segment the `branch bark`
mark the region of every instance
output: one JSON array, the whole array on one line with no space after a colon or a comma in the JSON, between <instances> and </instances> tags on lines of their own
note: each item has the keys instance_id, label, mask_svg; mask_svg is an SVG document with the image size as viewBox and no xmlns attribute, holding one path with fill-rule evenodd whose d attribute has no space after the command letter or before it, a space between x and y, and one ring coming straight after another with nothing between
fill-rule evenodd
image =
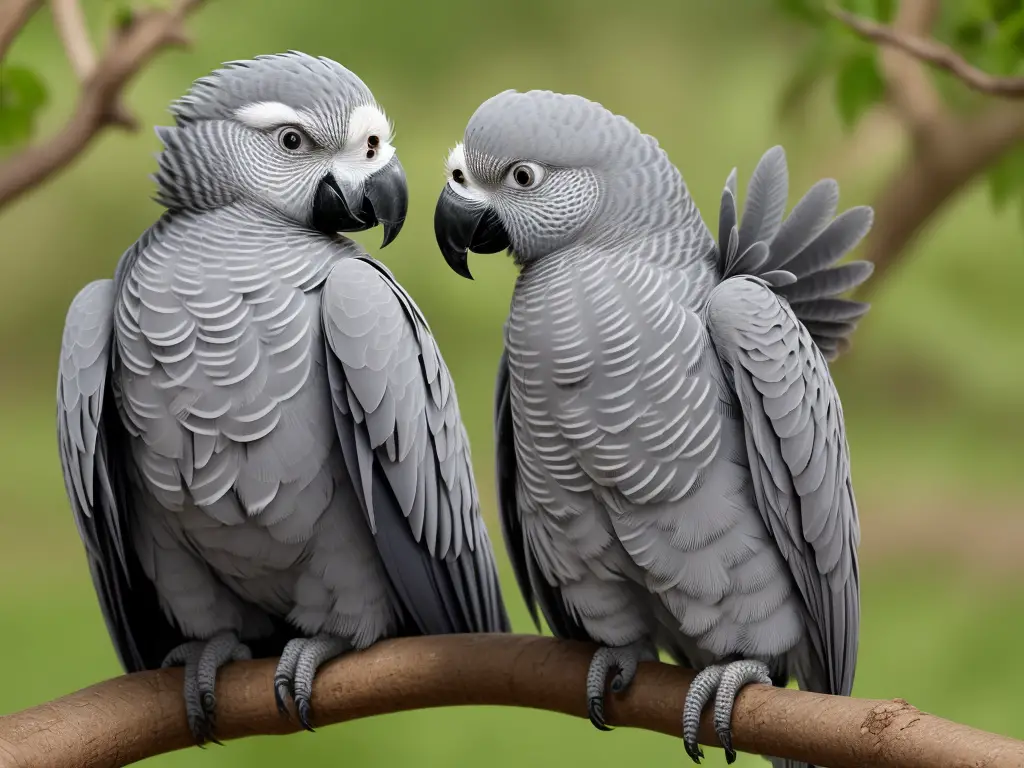
<instances>
[{"instance_id":1,"label":"branch bark","mask_svg":"<svg viewBox=\"0 0 1024 768\"><path fill-rule=\"evenodd\" d=\"M0 62L2 62L15 38L36 11L42 4L42 0L4 0L4 4L0 12Z\"/></svg>"},{"instance_id":2,"label":"branch bark","mask_svg":"<svg viewBox=\"0 0 1024 768\"><path fill-rule=\"evenodd\" d=\"M199 6L204 0L178 0L170 10L149 10L138 14L126 28L114 37L107 52L86 76L75 112L61 131L51 138L14 156L0 165L0 209L74 161L99 132L112 125L135 129L135 122L125 110L119 107L120 95L127 83L157 52L166 47L184 45L186 41L182 26L185 17ZM88 58L82 56L77 22L65 15L66 27L61 37L76 40L68 53L77 72L84 71Z\"/></svg>"},{"instance_id":3,"label":"branch bark","mask_svg":"<svg viewBox=\"0 0 1024 768\"><path fill-rule=\"evenodd\" d=\"M1024 98L1024 77L1002 77L989 74L971 64L949 47L935 40L904 32L897 21L892 28L855 15L840 8L831 8L830 13L862 38L897 49L906 54L950 73L969 87L982 93L1012 98ZM926 13L934 18L934 11L927 6L937 7L937 3L929 0L927 2L903 3L902 7L911 9L910 14Z\"/></svg>"},{"instance_id":4,"label":"branch bark","mask_svg":"<svg viewBox=\"0 0 1024 768\"><path fill-rule=\"evenodd\" d=\"M50 0L55 25L72 68L79 82L84 82L91 76L96 66L96 56L89 38L85 18L78 0Z\"/></svg>"},{"instance_id":5,"label":"branch bark","mask_svg":"<svg viewBox=\"0 0 1024 768\"><path fill-rule=\"evenodd\" d=\"M865 257L876 265L874 275L857 293L863 300L876 291L924 227L953 195L1024 140L1024 103L998 100L975 117L961 117L946 107L928 72L927 63L943 67L970 87L1001 96L1024 96L1024 78L1019 85L980 73L947 48L930 37L939 9L939 0L901 0L892 27L885 27L832 7L830 12L859 35L881 44L880 57L888 104L910 137L909 154L874 202L876 221L865 242Z\"/></svg>"},{"instance_id":6,"label":"branch bark","mask_svg":"<svg viewBox=\"0 0 1024 768\"><path fill-rule=\"evenodd\" d=\"M387 641L324 666L315 681L313 703L317 726L399 711L465 705L494 705L541 709L586 718L585 681L593 646L527 635L451 635ZM1007 768L1024 766L1024 742L959 725L921 712L901 699L890 701L845 698L752 684L740 693L733 715L734 744L740 749L842 768L885 766L895 768L942 768L967 765ZM182 671L175 668L115 678L38 707L0 718L0 766L7 768L69 768L82 765L112 768L191 745L182 699ZM229 664L218 676L218 737L225 740L260 734L280 734L298 731L296 720L278 715L273 694L274 659ZM679 738L681 708L693 672L670 665L645 663L627 693L610 697L606 711L612 724L660 732ZM701 744L718 745L709 716L701 723Z\"/></svg>"}]
</instances>

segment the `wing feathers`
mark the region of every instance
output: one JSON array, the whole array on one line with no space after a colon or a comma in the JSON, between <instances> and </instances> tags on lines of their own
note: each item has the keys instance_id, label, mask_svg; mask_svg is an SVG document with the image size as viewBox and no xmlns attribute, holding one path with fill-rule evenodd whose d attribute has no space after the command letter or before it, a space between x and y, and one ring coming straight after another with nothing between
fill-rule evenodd
<instances>
[{"instance_id":1,"label":"wing feathers","mask_svg":"<svg viewBox=\"0 0 1024 768\"><path fill-rule=\"evenodd\" d=\"M508 631L509 625L501 596L493 554L480 513L466 437L449 377L423 316L382 265L365 258L340 260L326 281L322 297L322 317L328 352L328 370L337 427L346 462L390 578L415 631L429 634L482 631Z\"/></svg>"},{"instance_id":2,"label":"wing feathers","mask_svg":"<svg viewBox=\"0 0 1024 768\"><path fill-rule=\"evenodd\" d=\"M733 373L733 383L743 411L749 456L758 507L792 572L812 620L812 642L827 680L817 681L827 693L849 695L853 684L859 629L859 589L856 546L860 536L841 406L825 360L791 309L758 278L742 276L727 280L713 290L708 309L709 327L717 352Z\"/></svg>"}]
</instances>

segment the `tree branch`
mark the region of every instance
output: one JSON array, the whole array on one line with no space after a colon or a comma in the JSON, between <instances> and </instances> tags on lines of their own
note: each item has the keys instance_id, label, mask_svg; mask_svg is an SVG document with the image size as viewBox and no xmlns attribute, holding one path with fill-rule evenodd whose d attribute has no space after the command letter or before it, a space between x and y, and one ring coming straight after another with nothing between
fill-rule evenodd
<instances>
[{"instance_id":1,"label":"tree branch","mask_svg":"<svg viewBox=\"0 0 1024 768\"><path fill-rule=\"evenodd\" d=\"M855 15L840 8L832 7L830 13L862 38L896 49L914 58L949 72L969 87L982 93L1012 98L1024 98L1024 77L998 77L985 72L972 65L949 47L935 40L901 29L898 18L892 28ZM929 11L928 6L938 6L933 0L919 0L901 3L901 10L908 9L907 14L912 17L918 14L935 14Z\"/></svg>"},{"instance_id":2,"label":"tree branch","mask_svg":"<svg viewBox=\"0 0 1024 768\"><path fill-rule=\"evenodd\" d=\"M866 299L884 284L884 279L928 221L960 190L1024 139L1024 104L997 102L974 118L963 118L947 108L930 77L926 64L940 66L977 91L1004 96L1024 97L1024 78L995 78L971 66L953 51L930 37L939 9L939 0L901 0L891 28L863 18L831 5L828 12L858 35L881 45L880 55L887 101L910 137L909 154L874 202L876 214L874 225L865 242L865 257L875 263L874 276L859 289L857 298Z\"/></svg>"},{"instance_id":3,"label":"tree branch","mask_svg":"<svg viewBox=\"0 0 1024 768\"><path fill-rule=\"evenodd\" d=\"M945 112L941 97L921 62L899 49L883 47L880 52L881 65L886 86L888 100L917 140L926 140L933 125ZM939 9L939 0L905 0L899 4L894 23L895 35L924 36L929 34L936 20Z\"/></svg>"},{"instance_id":4,"label":"tree branch","mask_svg":"<svg viewBox=\"0 0 1024 768\"><path fill-rule=\"evenodd\" d=\"M387 641L324 666L315 680L313 702L316 724L324 725L392 712L463 705L492 705L532 708L586 718L585 681L593 646L525 635L452 635ZM1024 765L1024 742L966 727L921 712L902 700L884 701L828 696L753 684L739 695L733 716L734 743L740 749L842 768L881 766L904 768L942 768L967 765L1007 768ZM82 765L112 768L191 745L182 699L183 673L175 668L115 678L38 707L0 718L0 766L7 768L69 768ZM296 720L278 715L273 694L274 659L229 664L219 675L217 733L222 740L261 734L280 734L298 731ZM656 731L679 738L681 708L693 672L669 665L644 663L627 693L609 697L606 713L613 724ZM701 722L701 743L718 745L709 716Z\"/></svg>"},{"instance_id":5,"label":"tree branch","mask_svg":"<svg viewBox=\"0 0 1024 768\"><path fill-rule=\"evenodd\" d=\"M55 25L73 70L79 82L86 82L96 68L96 56L89 38L85 20L78 0L50 0Z\"/></svg>"},{"instance_id":6,"label":"tree branch","mask_svg":"<svg viewBox=\"0 0 1024 768\"><path fill-rule=\"evenodd\" d=\"M134 129L134 122L124 110L118 108L118 99L127 82L162 48L183 45L186 41L182 27L183 19L201 4L204 0L178 0L172 9L140 12L111 42L109 49L85 79L76 110L70 120L57 135L14 156L0 165L0 209L74 160L100 131L112 124ZM82 60L69 51L69 56L77 70L84 65Z\"/></svg>"},{"instance_id":7,"label":"tree branch","mask_svg":"<svg viewBox=\"0 0 1024 768\"><path fill-rule=\"evenodd\" d=\"M35 12L42 4L42 0L4 0L4 4L0 10L0 63L4 59L13 41Z\"/></svg>"},{"instance_id":8,"label":"tree branch","mask_svg":"<svg viewBox=\"0 0 1024 768\"><path fill-rule=\"evenodd\" d=\"M897 170L874 203L876 214L874 225L865 241L865 257L875 263L875 272L858 293L858 299L864 299L879 289L885 276L899 260L901 255L924 226L955 194L1017 144L1024 141L1024 104L999 103L971 120L949 118L938 126L928 144L913 146L911 158Z\"/></svg>"}]
</instances>

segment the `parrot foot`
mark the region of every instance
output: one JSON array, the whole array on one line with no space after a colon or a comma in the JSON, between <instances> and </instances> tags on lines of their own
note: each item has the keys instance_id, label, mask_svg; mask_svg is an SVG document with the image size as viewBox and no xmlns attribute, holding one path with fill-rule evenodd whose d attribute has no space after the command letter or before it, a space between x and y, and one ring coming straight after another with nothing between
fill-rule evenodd
<instances>
[{"instance_id":1,"label":"parrot foot","mask_svg":"<svg viewBox=\"0 0 1024 768\"><path fill-rule=\"evenodd\" d=\"M314 730L311 723L311 701L313 680L319 667L325 662L338 656L352 647L343 638L322 634L311 638L296 638L286 643L274 676L275 697L278 708L283 715L287 714L286 702L289 697L294 700L299 721L303 728L311 732Z\"/></svg>"},{"instance_id":2,"label":"parrot foot","mask_svg":"<svg viewBox=\"0 0 1024 768\"><path fill-rule=\"evenodd\" d=\"M217 671L230 661L248 660L252 657L249 648L241 642L235 632L221 632L206 641L196 641L183 643L170 651L161 664L161 668L184 665L185 669L184 697L188 724L196 744L201 747L207 742L222 743L213 735L216 723L216 708L215 685Z\"/></svg>"},{"instance_id":3,"label":"parrot foot","mask_svg":"<svg viewBox=\"0 0 1024 768\"><path fill-rule=\"evenodd\" d=\"M604 719L604 699L606 683L610 672L616 670L610 684L610 690L614 693L622 692L631 684L640 662L658 660L657 651L649 641L643 640L624 646L603 646L593 656L588 670L587 681L588 714L592 723L597 729L605 731L611 730Z\"/></svg>"},{"instance_id":4,"label":"parrot foot","mask_svg":"<svg viewBox=\"0 0 1024 768\"><path fill-rule=\"evenodd\" d=\"M727 764L732 764L736 759L736 752L732 745L731 718L735 698L743 687L751 683L773 685L768 666L762 662L754 660L740 660L723 665L714 665L707 667L696 675L686 695L682 718L684 747L688 756L698 765L704 755L697 741L700 718L704 708L714 695L714 727L725 752Z\"/></svg>"}]
</instances>

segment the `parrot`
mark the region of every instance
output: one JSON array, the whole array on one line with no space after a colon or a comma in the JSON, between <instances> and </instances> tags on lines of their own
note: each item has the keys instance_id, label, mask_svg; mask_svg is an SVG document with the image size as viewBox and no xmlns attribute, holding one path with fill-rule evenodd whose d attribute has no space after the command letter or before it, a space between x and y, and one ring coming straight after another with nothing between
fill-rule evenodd
<instances>
[{"instance_id":1,"label":"parrot","mask_svg":"<svg viewBox=\"0 0 1024 768\"><path fill-rule=\"evenodd\" d=\"M870 306L843 295L865 282L873 270L866 260L835 264L868 233L874 210L860 205L837 215L838 185L832 178L815 182L784 219L789 183L785 152L780 145L765 152L753 171L739 217L736 169L728 175L719 208L717 238L705 223L680 172L656 139L599 103L575 94L507 90L479 105L447 160L446 178L435 207L435 237L447 265L469 279L468 253L509 252L517 268L498 369L493 415L499 520L517 583L539 629L538 607L555 637L597 643L586 680L587 707L592 724L605 731L604 695L628 688L641 662L658 660L662 653L697 672L680 713L685 751L699 764L698 724L707 705L729 764L736 759L730 723L735 696L748 683L784 686L794 677L803 690L850 696L855 673L860 619L858 547L860 534L842 406L828 365L850 347L852 332Z\"/></svg>"},{"instance_id":2,"label":"parrot","mask_svg":"<svg viewBox=\"0 0 1024 768\"><path fill-rule=\"evenodd\" d=\"M58 448L66 490L107 629L124 672L184 665L184 703L192 736L199 745L215 740L217 669L233 660L279 655L273 690L283 716L290 698L302 727L312 731L311 690L318 668L327 660L396 636L510 631L452 377L422 312L387 268L344 234L383 227L383 249L399 235L409 206L406 177L393 144L393 125L362 79L332 59L291 51L229 62L193 83L171 106L173 125L155 127L162 146L153 178L162 215L119 257L113 278L91 281L74 296L65 318L57 377Z\"/></svg>"}]
</instances>

